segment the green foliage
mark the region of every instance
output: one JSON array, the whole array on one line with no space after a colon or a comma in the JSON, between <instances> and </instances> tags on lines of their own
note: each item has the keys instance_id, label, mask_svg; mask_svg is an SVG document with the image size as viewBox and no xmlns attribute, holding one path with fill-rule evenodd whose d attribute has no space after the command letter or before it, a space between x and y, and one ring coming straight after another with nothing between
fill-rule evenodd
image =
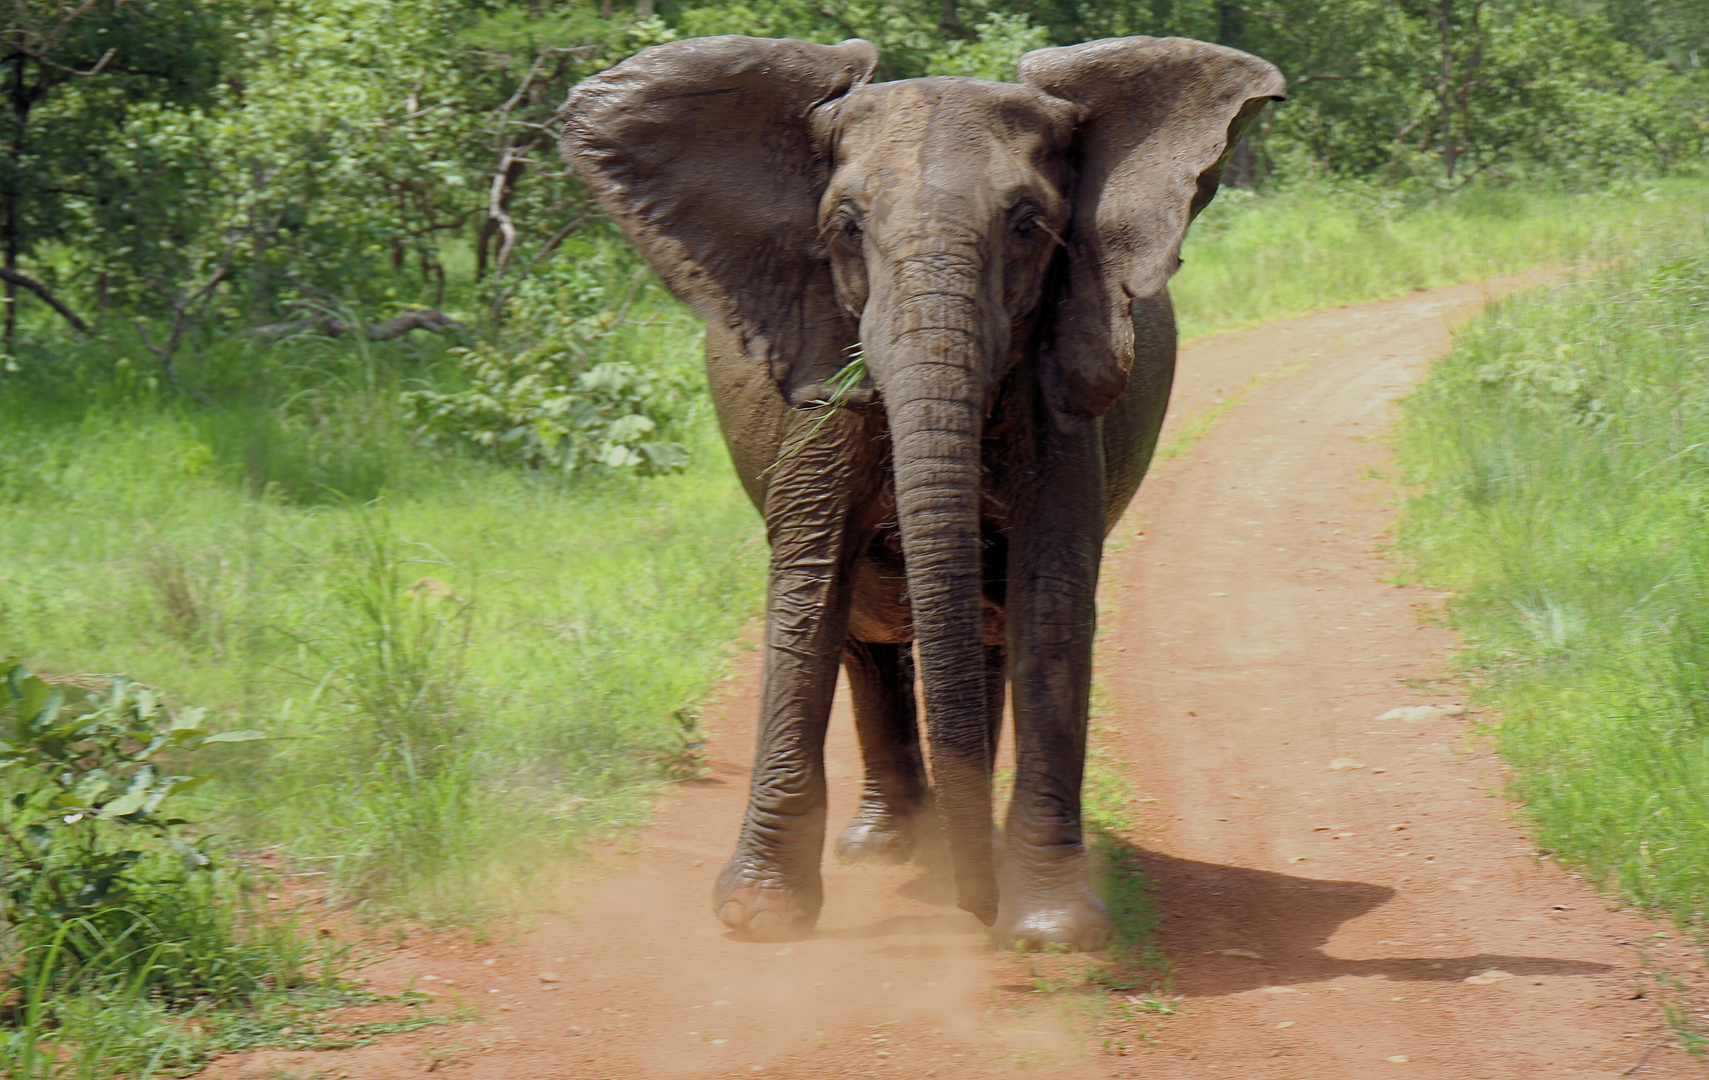
<instances>
[{"instance_id":1,"label":"green foliage","mask_svg":"<svg viewBox=\"0 0 1709 1080\"><path fill-rule=\"evenodd\" d=\"M61 0L13 0L4 56L18 120L0 180L15 248L7 265L30 270L74 309L125 326L141 317L157 361L169 363L187 329L240 327L345 308L373 320L419 303L503 312L519 288L563 260L576 238L601 234L584 188L555 165L551 115L571 84L648 44L717 32L831 41L862 35L880 46L882 79L941 73L1008 80L1027 49L1123 34L1180 34L1242 47L1278 62L1290 79L1290 103L1269 111L1228 173L1233 183L1293 182L1321 175L1456 187L1470 179L1570 175L1577 182L1689 167L1709 140L1709 78L1702 65L1701 0L1614 0L1594 6L1550 0L1434 0L1427 2L1269 0L1239 6L1199 0L964 0L960 3L778 0L681 0L643 18L627 4L299 0L254 11L165 0L75 7ZM11 286L32 332L10 349L25 364L47 363L30 342L48 342L60 319ZM540 345L526 330L491 344L507 353ZM528 401L509 410L526 417L545 407Z\"/></svg>"},{"instance_id":2,"label":"green foliage","mask_svg":"<svg viewBox=\"0 0 1709 1080\"><path fill-rule=\"evenodd\" d=\"M7 0L0 37L0 92L6 97L8 122L0 127L0 249L9 271L50 243L78 243L84 223L130 235L136 242L106 255L135 266L170 237L192 234L199 225L197 210L171 197L198 166L192 148L166 141L145 145L115 146L115 134L127 125L161 113L188 114L211 104L227 53L224 5L178 0L102 0L84 5L63 0ZM141 231L126 222L149 222ZM8 304L8 328L14 316Z\"/></svg>"},{"instance_id":3,"label":"green foliage","mask_svg":"<svg viewBox=\"0 0 1709 1080\"><path fill-rule=\"evenodd\" d=\"M679 471L689 463L680 435L698 411L699 358L691 343L699 324L674 301L633 251L608 231L575 238L566 246L568 258L548 267L511 289L504 338L454 350L458 370L442 380L448 388L411 390L402 394L402 407L426 445L469 449L500 462L569 474L619 472L656 475Z\"/></svg>"},{"instance_id":4,"label":"green foliage","mask_svg":"<svg viewBox=\"0 0 1709 1080\"><path fill-rule=\"evenodd\" d=\"M205 846L182 838L183 819L167 816L166 802L210 777L173 772L175 760L207 745L259 740L259 731L208 732L200 710L186 709L174 716L162 707L157 693L115 677L103 694L89 693L83 705L67 705L64 692L13 664L0 697L0 777L6 792L0 815L5 907L0 920L26 957L16 978L26 982L63 976L53 965L81 967L100 961L107 972L122 968L146 990L172 998L243 995L256 978L229 949L193 954L183 931L213 899L200 879L212 870Z\"/></svg>"},{"instance_id":5,"label":"green foliage","mask_svg":"<svg viewBox=\"0 0 1709 1080\"><path fill-rule=\"evenodd\" d=\"M1405 510L1403 542L1425 579L1458 590L1450 615L1468 637L1467 664L1484 682L1483 698L1502 712L1499 746L1515 767L1511 791L1538 826L1543 845L1631 900L1699 923L1709 906L1709 856L1703 826L1709 811L1709 553L1701 525L1709 496L1709 388L1703 363L1709 356L1709 222L1698 204L1608 272L1505 302L1462 335L1455 351L1407 403L1401 453L1409 478L1424 487Z\"/></svg>"}]
</instances>

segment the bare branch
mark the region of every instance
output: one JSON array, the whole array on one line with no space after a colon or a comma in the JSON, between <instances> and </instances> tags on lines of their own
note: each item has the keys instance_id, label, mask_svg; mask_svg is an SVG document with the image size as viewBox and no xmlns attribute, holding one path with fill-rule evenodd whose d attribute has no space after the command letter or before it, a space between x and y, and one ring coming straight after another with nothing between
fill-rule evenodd
<instances>
[{"instance_id":1,"label":"bare branch","mask_svg":"<svg viewBox=\"0 0 1709 1080\"><path fill-rule=\"evenodd\" d=\"M0 279L31 291L60 315L78 333L86 332L88 328L84 321L42 284L16 271L0 267Z\"/></svg>"},{"instance_id":2,"label":"bare branch","mask_svg":"<svg viewBox=\"0 0 1709 1080\"><path fill-rule=\"evenodd\" d=\"M417 329L440 333L459 328L463 325L435 309L415 309L381 323L350 323L330 317L289 321L263 326L250 331L251 336L259 338L281 338L307 333L314 333L334 338L354 333L369 340L388 340L402 336Z\"/></svg>"},{"instance_id":3,"label":"bare branch","mask_svg":"<svg viewBox=\"0 0 1709 1080\"><path fill-rule=\"evenodd\" d=\"M32 58L42 65L76 77L92 77L99 74L116 54L117 50L110 48L97 62L93 67L86 71L80 71L51 61L42 56Z\"/></svg>"},{"instance_id":4,"label":"bare branch","mask_svg":"<svg viewBox=\"0 0 1709 1080\"><path fill-rule=\"evenodd\" d=\"M519 154L511 147L507 146L502 150L490 184L488 218L499 231L501 238L494 269L495 274L502 275L517 240L515 224L507 209L516 183L526 165L527 148Z\"/></svg>"},{"instance_id":5,"label":"bare branch","mask_svg":"<svg viewBox=\"0 0 1709 1080\"><path fill-rule=\"evenodd\" d=\"M17 40L13 44L13 48L32 59L41 61L54 46L70 25L89 11L96 4L97 0L83 0L78 6L64 16L56 27L51 31L33 48L28 44L31 33L26 29L4 31L5 36L16 36Z\"/></svg>"},{"instance_id":6,"label":"bare branch","mask_svg":"<svg viewBox=\"0 0 1709 1080\"><path fill-rule=\"evenodd\" d=\"M184 334L196 317L195 309L210 299L229 271L237 243L236 232L228 232L218 264L205 282L187 298L176 288L168 288L155 279L148 280L150 287L168 296L172 314L167 341L157 346L153 341L143 320L137 319L134 324L143 343L160 361L169 385L175 390L183 392L174 364L174 358L182 343Z\"/></svg>"},{"instance_id":7,"label":"bare branch","mask_svg":"<svg viewBox=\"0 0 1709 1080\"><path fill-rule=\"evenodd\" d=\"M517 286L528 277L540 262L551 255L566 238L590 216L584 213L562 227L538 249L514 281L504 287L495 298L491 307L492 314L495 320L499 320L504 305Z\"/></svg>"},{"instance_id":8,"label":"bare branch","mask_svg":"<svg viewBox=\"0 0 1709 1080\"><path fill-rule=\"evenodd\" d=\"M1369 76L1353 75L1321 74L1315 74L1300 77L1291 81L1286 85L1289 90L1317 81L1350 81L1362 79Z\"/></svg>"}]
</instances>

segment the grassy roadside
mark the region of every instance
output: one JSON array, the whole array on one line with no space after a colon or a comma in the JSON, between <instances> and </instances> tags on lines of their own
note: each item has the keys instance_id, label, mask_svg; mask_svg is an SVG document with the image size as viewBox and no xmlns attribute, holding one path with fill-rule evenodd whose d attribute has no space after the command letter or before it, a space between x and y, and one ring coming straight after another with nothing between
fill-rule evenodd
<instances>
[{"instance_id":1,"label":"grassy roadside","mask_svg":"<svg viewBox=\"0 0 1709 1080\"><path fill-rule=\"evenodd\" d=\"M1517 272L1531 267L1605 257L1636 234L1661 227L1703 203L1709 182L1702 177L1680 177L1576 193L1545 187L1467 188L1450 195L1410 199L1393 190L1360 185L1305 187L1268 196L1225 188L1195 223L1183 250L1184 265L1171 284L1183 340L1319 309L1386 298L1411 291Z\"/></svg>"},{"instance_id":2,"label":"grassy roadside","mask_svg":"<svg viewBox=\"0 0 1709 1080\"><path fill-rule=\"evenodd\" d=\"M459 915L495 852L636 820L653 759L683 750L695 704L722 666L721 648L754 605L761 560L753 515L719 455L706 451L694 473L646 479L615 477L574 486L473 461L444 461L410 491L367 504L307 507L234 493L192 422L143 409L126 416L96 413L54 428L18 423L0 431L13 498L0 524L0 646L51 672L133 672L180 700L210 709L221 726L262 728L270 742L230 752L219 782L197 792L197 814L255 842L283 843L295 857L317 860L340 896L390 902L427 917Z\"/></svg>"},{"instance_id":3,"label":"grassy roadside","mask_svg":"<svg viewBox=\"0 0 1709 1080\"><path fill-rule=\"evenodd\" d=\"M1709 542L1702 525L1709 498L1709 217L1700 207L1675 216L1665 237L1647 238L1617 269L1580 281L1508 298L1461 334L1455 350L1406 403L1399 450L1406 478L1422 487L1403 510L1402 544L1423 579L1456 591L1450 617L1469 642L1464 661L1502 717L1497 744L1514 767L1511 791L1535 824L1543 847L1633 902L1701 925L1709 898Z\"/></svg>"}]
</instances>

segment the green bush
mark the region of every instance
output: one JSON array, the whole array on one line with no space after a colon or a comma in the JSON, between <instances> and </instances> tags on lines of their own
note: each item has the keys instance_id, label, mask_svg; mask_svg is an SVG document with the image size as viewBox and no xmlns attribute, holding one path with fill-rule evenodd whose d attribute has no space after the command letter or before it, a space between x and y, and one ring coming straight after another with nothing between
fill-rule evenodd
<instances>
[{"instance_id":1,"label":"green bush","mask_svg":"<svg viewBox=\"0 0 1709 1080\"><path fill-rule=\"evenodd\" d=\"M650 439L669 421L670 395L663 381L627 363L604 362L579 371L576 356L548 344L510 353L489 344L458 351L469 389L448 393L420 390L405 392L402 402L430 442L468 444L515 464L570 473L597 467L655 475L679 470L687 464L687 449L679 442Z\"/></svg>"},{"instance_id":2,"label":"green bush","mask_svg":"<svg viewBox=\"0 0 1709 1080\"><path fill-rule=\"evenodd\" d=\"M160 997L180 1002L202 997L240 998L253 991L267 972L231 935L230 918L218 911L221 900L205 838L194 843L184 835L188 821L170 815L169 801L210 778L179 772L186 755L211 744L252 741L262 737L254 731L211 733L202 726L203 712L187 708L172 716L155 692L123 678L113 678L103 693L87 692L81 704L68 704L64 688L52 686L14 663L0 692L0 776L6 798L0 805L0 921L12 952L22 961L9 975L17 985L76 980L97 970L103 979L117 975Z\"/></svg>"},{"instance_id":3,"label":"green bush","mask_svg":"<svg viewBox=\"0 0 1709 1080\"><path fill-rule=\"evenodd\" d=\"M458 369L440 380L451 385L410 390L401 395L404 409L428 445L471 448L501 462L569 474L627 472L652 476L679 471L689 463L683 428L696 415L703 384L698 369L698 322L669 297L636 253L609 231L576 238L553 264L515 286L502 332L494 340L452 350Z\"/></svg>"}]
</instances>

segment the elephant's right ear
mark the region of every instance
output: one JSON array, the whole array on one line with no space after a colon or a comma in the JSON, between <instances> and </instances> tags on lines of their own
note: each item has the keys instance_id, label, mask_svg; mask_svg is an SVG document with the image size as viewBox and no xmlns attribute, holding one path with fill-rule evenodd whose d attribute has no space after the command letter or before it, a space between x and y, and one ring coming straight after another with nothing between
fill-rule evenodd
<instances>
[{"instance_id":1,"label":"elephant's right ear","mask_svg":"<svg viewBox=\"0 0 1709 1080\"><path fill-rule=\"evenodd\" d=\"M829 263L817 228L818 204L828 181L829 163L813 137L813 111L867 81L878 60L875 46L857 39L830 46L791 40L726 36L683 40L649 48L576 86L560 111L562 156L587 180L599 204L646 256L675 294L709 322L731 326L751 359L766 365L790 405L802 405L824 396L823 382L846 364L845 349L857 341L858 327L836 301Z\"/></svg>"}]
</instances>

